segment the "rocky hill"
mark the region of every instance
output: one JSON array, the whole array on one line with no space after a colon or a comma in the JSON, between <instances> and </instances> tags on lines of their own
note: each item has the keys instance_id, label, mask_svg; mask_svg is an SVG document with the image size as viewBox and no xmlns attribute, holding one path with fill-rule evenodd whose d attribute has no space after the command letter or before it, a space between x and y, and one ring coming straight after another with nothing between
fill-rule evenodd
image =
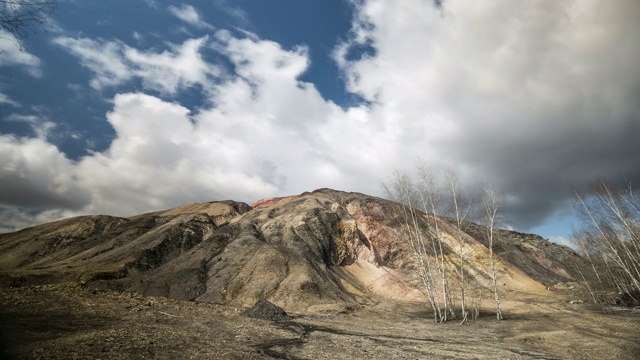
<instances>
[{"instance_id":1,"label":"rocky hill","mask_svg":"<svg viewBox=\"0 0 640 360\"><path fill-rule=\"evenodd\" d=\"M361 194L321 189L295 196L262 200L252 206L232 201L191 204L168 210L125 218L109 216L83 216L45 224L0 236L0 280L3 286L72 281L85 285L195 301L246 307L261 299L267 299L289 311L304 312L340 311L367 301L371 294L400 299L420 299L414 260L400 229L400 222L393 202ZM583 260L569 248L551 243L535 235L500 230L495 250L498 257L499 281L505 290L536 291L555 283L573 281L577 278L575 266L584 266ZM465 229L463 242L468 259L470 277L488 286L488 266L486 242L482 226L470 224ZM453 227L446 219L438 219L447 256L453 258L453 248L458 244Z\"/></svg>"}]
</instances>

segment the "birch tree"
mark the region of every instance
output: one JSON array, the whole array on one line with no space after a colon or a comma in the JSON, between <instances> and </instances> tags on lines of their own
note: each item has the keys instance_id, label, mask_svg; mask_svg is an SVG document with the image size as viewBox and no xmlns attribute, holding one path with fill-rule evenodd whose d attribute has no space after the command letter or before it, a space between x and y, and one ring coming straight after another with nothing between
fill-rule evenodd
<instances>
[{"instance_id":1,"label":"birch tree","mask_svg":"<svg viewBox=\"0 0 640 360\"><path fill-rule=\"evenodd\" d=\"M493 249L496 225L498 214L502 206L502 201L497 198L494 190L485 190L482 197L484 210L484 218L487 240L488 238L488 245L490 264L491 278L496 308L496 314L497 320L502 320L503 316L501 310L500 299L497 282L496 267Z\"/></svg>"},{"instance_id":2,"label":"birch tree","mask_svg":"<svg viewBox=\"0 0 640 360\"><path fill-rule=\"evenodd\" d=\"M456 319L451 288L459 285L460 315L461 324L470 319L475 320L479 315L481 298L486 292L486 285L476 282L470 284L467 272L469 249L467 229L472 211L473 199L469 192L463 190L457 174L450 170L445 172L442 182L436 183L433 173L420 162L418 166L418 181L414 183L408 175L396 173L390 184L385 186L388 195L397 205L396 212L401 222L402 238L409 244L425 294L433 311L434 321L441 322ZM496 314L498 321L503 318L498 287L496 259L493 250L499 213L503 204L494 191L486 191L483 196L485 229L489 244L489 260L493 299L496 305ZM452 238L453 242L443 240L444 236ZM447 215L448 220L442 220L441 215Z\"/></svg>"},{"instance_id":3,"label":"birch tree","mask_svg":"<svg viewBox=\"0 0 640 360\"><path fill-rule=\"evenodd\" d=\"M440 193L434 179L433 173L420 161L418 168L420 183L420 189L419 191L422 209L426 214L430 213L429 218L431 221L431 227L433 231L432 242L433 253L436 254L436 266L438 270L444 306L442 321L448 321L448 315L455 319L455 313L450 295L445 260L439 223L437 217L439 213L438 210L441 198Z\"/></svg>"},{"instance_id":4,"label":"birch tree","mask_svg":"<svg viewBox=\"0 0 640 360\"><path fill-rule=\"evenodd\" d=\"M466 221L471 209L472 203L471 197L464 194L460 186L460 182L457 174L451 170L445 171L445 185L449 193L451 202L450 209L451 215L454 219L455 223L458 246L457 254L459 263L460 287L461 315L462 318L461 323L467 322L468 317L468 313L466 306L465 292L467 284L466 285L465 265L466 261L464 233L463 228L465 220Z\"/></svg>"},{"instance_id":5,"label":"birch tree","mask_svg":"<svg viewBox=\"0 0 640 360\"><path fill-rule=\"evenodd\" d=\"M574 189L577 210L582 220L580 229L574 232L574 243L590 262L596 277L603 284L602 277L609 278L613 286L627 295L637 303L640 297L640 197L635 193L633 185L628 181L617 185L600 177L584 195Z\"/></svg>"},{"instance_id":6,"label":"birch tree","mask_svg":"<svg viewBox=\"0 0 640 360\"><path fill-rule=\"evenodd\" d=\"M429 252L429 241L430 233L429 225L425 218L425 214L417 209L418 200L420 197L411 180L407 175L396 173L390 186L385 186L387 193L398 206L396 213L402 218L401 235L408 243L412 252L422 285L425 294L433 311L434 321L441 322L444 318L442 309L439 298L439 291L434 275L437 261L433 261Z\"/></svg>"}]
</instances>

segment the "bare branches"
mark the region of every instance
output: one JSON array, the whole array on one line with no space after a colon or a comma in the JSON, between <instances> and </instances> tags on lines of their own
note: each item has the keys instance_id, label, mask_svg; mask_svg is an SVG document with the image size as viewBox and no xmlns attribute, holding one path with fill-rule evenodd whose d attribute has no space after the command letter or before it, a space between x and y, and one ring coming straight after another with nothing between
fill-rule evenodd
<instances>
[{"instance_id":1,"label":"bare branches","mask_svg":"<svg viewBox=\"0 0 640 360\"><path fill-rule=\"evenodd\" d=\"M591 186L586 194L582 194L574 189L576 207L582 219L581 228L574 232L574 242L590 262L597 282L588 287L590 291L596 286L603 291L616 289L624 293L637 302L640 291L640 200L634 192L632 184L628 181L619 185L600 178ZM593 295L594 301L598 300Z\"/></svg>"},{"instance_id":2,"label":"bare branches","mask_svg":"<svg viewBox=\"0 0 640 360\"><path fill-rule=\"evenodd\" d=\"M413 254L423 286L424 292L432 308L434 316L434 321L439 322L446 318L446 307L443 315L436 278L434 274L439 267L438 261L433 261L432 256L429 251L431 242L426 238L430 235L429 224L423 213L417 209L418 203L426 201L425 195L416 190L409 177L403 174L396 173L391 185L385 187L388 194L400 207L397 212L402 218L402 235L409 244Z\"/></svg>"},{"instance_id":3,"label":"bare branches","mask_svg":"<svg viewBox=\"0 0 640 360\"><path fill-rule=\"evenodd\" d=\"M476 244L466 232L470 223L469 218L473 210L473 197L463 189L456 173L448 170L438 183L432 172L419 162L417 181L413 182L411 178L404 174L396 173L389 184L385 186L388 196L398 204L396 211L402 225L401 240L406 242L411 250L424 293L432 309L435 321L440 322L456 319L453 302L455 298L462 315L456 318L463 323L470 319L475 320L479 315L480 299L487 284L481 284L476 276L468 277L469 257L473 255L473 261L478 260L472 249ZM486 225L490 248L488 254L497 318L502 319L498 289L496 265L492 248L495 237L495 231L502 203L494 192L487 192L484 198Z\"/></svg>"},{"instance_id":4,"label":"bare branches","mask_svg":"<svg viewBox=\"0 0 640 360\"><path fill-rule=\"evenodd\" d=\"M469 319L476 320L480 313L481 298L491 289L495 303L497 321L503 319L497 275L498 263L493 249L497 236L497 228L503 205L503 201L493 189L482 192L482 204L474 205L475 192L463 188L457 174L449 169L437 182L433 173L421 163L417 163L417 179L415 183L405 174L395 173L391 183L385 187L390 198L398 203L397 213L403 226L401 238L408 243L413 254L420 278L437 322L442 322L457 318L453 303L454 297L461 312L457 319L464 323ZM478 244L468 233L472 223L470 218L472 214L482 220L488 241L487 252L478 251ZM484 271L491 283L485 283L482 276L477 276ZM490 264L488 270L479 264ZM482 215L476 212L482 210Z\"/></svg>"},{"instance_id":5,"label":"bare branches","mask_svg":"<svg viewBox=\"0 0 640 360\"><path fill-rule=\"evenodd\" d=\"M0 0L0 37L15 43L22 50L22 41L42 29L44 24L56 8L58 3L54 0ZM13 37L3 36L2 33L7 33Z\"/></svg>"},{"instance_id":6,"label":"bare branches","mask_svg":"<svg viewBox=\"0 0 640 360\"><path fill-rule=\"evenodd\" d=\"M457 174L451 170L445 171L445 185L449 193L451 204L450 208L451 214L456 222L456 226L458 246L458 252L460 279L460 295L462 318L461 323L467 322L468 312L466 308L465 290L467 285L465 272L466 258L463 233L463 225L471 209L472 203L471 197L466 196L460 187L459 179Z\"/></svg>"},{"instance_id":7,"label":"bare branches","mask_svg":"<svg viewBox=\"0 0 640 360\"><path fill-rule=\"evenodd\" d=\"M447 321L448 314L455 318L455 313L453 309L452 302L449 292L449 288L447 278L445 261L439 224L436 218L438 214L437 208L439 207L441 200L440 192L437 187L432 172L422 163L418 163L419 180L420 180L418 193L421 201L422 209L426 214L431 213L431 217L433 226L433 232L432 241L433 253L436 254L436 264L440 277L444 308L442 314L441 321Z\"/></svg>"},{"instance_id":8,"label":"bare branches","mask_svg":"<svg viewBox=\"0 0 640 360\"><path fill-rule=\"evenodd\" d=\"M502 200L498 198L494 190L485 190L482 197L484 208L484 220L488 242L491 276L496 306L496 315L498 321L503 319L501 308L499 293L497 283L496 269L493 248L496 224L499 212L502 206Z\"/></svg>"}]
</instances>

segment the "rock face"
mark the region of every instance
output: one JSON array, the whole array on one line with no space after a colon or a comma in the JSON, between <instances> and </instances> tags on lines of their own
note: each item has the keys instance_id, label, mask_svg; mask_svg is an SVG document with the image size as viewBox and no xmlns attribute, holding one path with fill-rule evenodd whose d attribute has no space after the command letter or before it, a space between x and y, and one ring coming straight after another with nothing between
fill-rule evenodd
<instances>
[{"instance_id":1,"label":"rock face","mask_svg":"<svg viewBox=\"0 0 640 360\"><path fill-rule=\"evenodd\" d=\"M153 295L247 307L264 298L290 312L340 311L358 305L370 293L399 298L419 298L420 293L411 286L416 283L413 257L402 237L393 202L361 194L322 189L296 196L268 199L252 206L231 201L191 204L168 210L126 218L106 216L84 216L42 225L12 233L0 235L0 280L4 285L17 286L24 283L78 280L84 284ZM525 283L546 284L575 280L576 274L566 265L569 260L581 263L581 259L570 249L553 244L533 235L500 231L496 252L501 258L501 281L517 290ZM488 279L487 254L482 227L472 224L464 235L472 276ZM439 223L445 236L445 253L453 257L452 248L457 242L450 224L441 218Z\"/></svg>"}]
</instances>

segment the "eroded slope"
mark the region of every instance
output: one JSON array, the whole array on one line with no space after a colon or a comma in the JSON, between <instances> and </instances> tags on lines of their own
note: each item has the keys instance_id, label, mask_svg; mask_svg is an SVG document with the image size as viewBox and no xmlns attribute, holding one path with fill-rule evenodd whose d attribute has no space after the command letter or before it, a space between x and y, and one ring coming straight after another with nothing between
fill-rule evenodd
<instances>
[{"instance_id":1,"label":"eroded slope","mask_svg":"<svg viewBox=\"0 0 640 360\"><path fill-rule=\"evenodd\" d=\"M106 216L87 216L64 220L0 236L0 270L4 284L16 286L35 282L76 281L96 286L160 296L245 307L264 297L289 311L300 312L341 311L365 302L368 295L375 294L398 299L420 299L414 260L403 235L394 202L361 194L323 189L297 196L267 199L250 206L232 201L191 204L168 210L126 218ZM566 263L569 258L577 263L582 260L569 249L555 245L536 237L501 230L496 249L500 281L505 290L542 291L545 285L575 279L575 275ZM470 224L460 236L446 219L437 219L451 274L457 272L455 250L462 246L468 260L468 275L481 285L488 286L488 255L482 227Z\"/></svg>"}]
</instances>

